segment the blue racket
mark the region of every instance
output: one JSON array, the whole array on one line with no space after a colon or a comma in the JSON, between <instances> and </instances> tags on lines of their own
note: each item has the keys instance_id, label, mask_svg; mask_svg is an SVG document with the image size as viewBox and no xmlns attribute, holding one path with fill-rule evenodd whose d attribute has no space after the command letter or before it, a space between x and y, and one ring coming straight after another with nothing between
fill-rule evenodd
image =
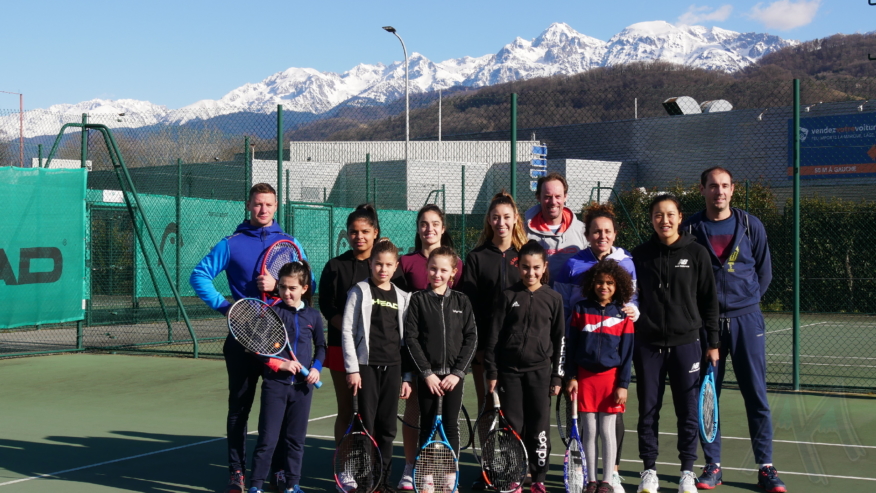
<instances>
[{"instance_id":1,"label":"blue racket","mask_svg":"<svg viewBox=\"0 0 876 493\"><path fill-rule=\"evenodd\" d=\"M284 349L288 349L290 355L293 360L298 361L289 342L285 327L279 316L266 302L253 298L243 298L234 303L227 313L227 320L229 329L233 337L246 349L258 355L278 359L284 361L289 361L277 355ZM300 373L305 377L310 373L307 368L302 367ZM322 387L322 382L318 381L313 385L317 388Z\"/></svg>"},{"instance_id":2,"label":"blue racket","mask_svg":"<svg viewBox=\"0 0 876 493\"><path fill-rule=\"evenodd\" d=\"M718 427L718 401L715 382L715 365L707 360L708 369L703 379L700 391L698 403L699 426L702 439L708 443L713 443L717 435Z\"/></svg>"},{"instance_id":3,"label":"blue racket","mask_svg":"<svg viewBox=\"0 0 876 493\"><path fill-rule=\"evenodd\" d=\"M571 423L568 429L568 438L567 447L564 458L564 480L565 488L567 493L582 493L587 483L588 472L584 458L584 453L578 430L578 424L577 393L573 393L569 407L571 408ZM562 394L558 398L563 399Z\"/></svg>"},{"instance_id":4,"label":"blue racket","mask_svg":"<svg viewBox=\"0 0 876 493\"><path fill-rule=\"evenodd\" d=\"M447 438L444 430L442 418L443 396L438 396L437 409L432 430L431 438L423 445L416 459L413 472L414 484L417 493L452 493L456 491L459 476L458 459Z\"/></svg>"}]
</instances>

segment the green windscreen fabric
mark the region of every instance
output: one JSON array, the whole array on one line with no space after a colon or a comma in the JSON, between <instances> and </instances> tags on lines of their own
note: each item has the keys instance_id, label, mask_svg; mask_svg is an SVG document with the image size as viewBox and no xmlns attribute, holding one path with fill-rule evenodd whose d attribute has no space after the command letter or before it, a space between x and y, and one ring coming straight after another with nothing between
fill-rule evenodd
<instances>
[{"instance_id":1,"label":"green windscreen fabric","mask_svg":"<svg viewBox=\"0 0 876 493\"><path fill-rule=\"evenodd\" d=\"M0 167L0 206L3 212L0 216L0 298L3 302L0 312L0 328L65 322L83 319L85 248L85 205L86 169L55 169Z\"/></svg>"}]
</instances>

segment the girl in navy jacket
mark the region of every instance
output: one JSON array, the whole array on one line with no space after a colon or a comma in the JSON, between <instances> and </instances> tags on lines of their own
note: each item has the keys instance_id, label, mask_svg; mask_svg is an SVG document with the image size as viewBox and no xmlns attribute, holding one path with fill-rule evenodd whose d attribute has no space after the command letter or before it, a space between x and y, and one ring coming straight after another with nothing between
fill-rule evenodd
<instances>
[{"instance_id":1,"label":"girl in navy jacket","mask_svg":"<svg viewBox=\"0 0 876 493\"><path fill-rule=\"evenodd\" d=\"M600 261L584 275L581 288L584 299L576 303L571 317L568 338L568 350L565 363L568 380L566 388L570 395L577 395L575 404L582 414L582 436L590 479L595 479L597 468L597 429L602 432L603 480L596 491L600 493L620 493L624 490L618 485L612 486L611 478L618 448L615 430L617 415L624 412L631 372L634 329L632 321L623 310L624 305L631 300L634 290L632 278L628 271L612 258Z\"/></svg>"},{"instance_id":2,"label":"girl in navy jacket","mask_svg":"<svg viewBox=\"0 0 876 493\"><path fill-rule=\"evenodd\" d=\"M300 261L287 264L280 270L277 286L282 302L273 308L283 321L293 351L299 361L293 361L287 348L278 355L289 360L283 361L272 358L263 358L265 363L263 377L258 441L253 457L251 491L261 492L263 483L269 472L273 454L279 440L283 440L285 484L277 486L287 493L301 493L299 486L301 475L305 439L314 386L320 379L320 373L325 355L325 341L321 313L304 302L309 301L311 272L308 263ZM305 379L300 372L302 368L309 368L309 374Z\"/></svg>"}]
</instances>

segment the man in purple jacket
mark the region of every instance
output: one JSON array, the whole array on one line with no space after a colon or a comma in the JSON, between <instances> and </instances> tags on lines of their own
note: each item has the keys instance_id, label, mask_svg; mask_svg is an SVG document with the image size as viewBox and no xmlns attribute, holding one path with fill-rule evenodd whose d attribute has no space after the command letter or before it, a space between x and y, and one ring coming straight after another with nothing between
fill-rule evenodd
<instances>
[{"instance_id":1,"label":"man in purple jacket","mask_svg":"<svg viewBox=\"0 0 876 493\"><path fill-rule=\"evenodd\" d=\"M731 356L736 377L745 405L754 457L759 469L758 484L768 493L785 493L786 488L772 463L772 447L773 431L766 387L765 323L760 308L760 302L772 279L771 262L765 229L760 220L744 211L730 206L734 188L732 174L724 168L718 166L705 170L701 176L700 190L706 201L706 209L690 217L683 225L710 253L718 294L719 308L720 356L716 373L716 389L720 397L727 355ZM701 442L707 464L696 485L699 489L712 489L722 483L720 425L714 443Z\"/></svg>"},{"instance_id":2,"label":"man in purple jacket","mask_svg":"<svg viewBox=\"0 0 876 493\"><path fill-rule=\"evenodd\" d=\"M277 280L270 275L260 276L260 266L265 250L277 240L287 239L296 243L306 260L303 247L291 236L283 232L273 218L277 208L277 193L271 185L260 182L251 188L246 206L251 219L240 224L233 235L224 238L197 264L190 277L190 283L196 293L208 306L224 315L232 305L215 287L212 280L225 270L234 301L246 297L259 298L262 292L270 292L274 290ZM227 422L228 455L230 475L227 493L238 493L244 491L245 449L248 416L253 402L257 383L263 369L263 363L245 350L229 333L223 348L229 382L229 392Z\"/></svg>"}]
</instances>

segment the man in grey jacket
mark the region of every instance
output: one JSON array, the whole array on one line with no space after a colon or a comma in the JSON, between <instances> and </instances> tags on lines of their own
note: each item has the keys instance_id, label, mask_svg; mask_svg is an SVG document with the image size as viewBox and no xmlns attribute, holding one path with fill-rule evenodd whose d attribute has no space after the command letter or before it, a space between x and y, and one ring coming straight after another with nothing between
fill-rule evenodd
<instances>
[{"instance_id":1,"label":"man in grey jacket","mask_svg":"<svg viewBox=\"0 0 876 493\"><path fill-rule=\"evenodd\" d=\"M548 255L549 280L551 287L568 259L575 255L587 245L584 225L576 216L574 212L565 206L568 195L568 185L566 180L560 173L552 172L537 180L536 197L539 203L525 212L525 224L527 236L539 242L545 249Z\"/></svg>"}]
</instances>

